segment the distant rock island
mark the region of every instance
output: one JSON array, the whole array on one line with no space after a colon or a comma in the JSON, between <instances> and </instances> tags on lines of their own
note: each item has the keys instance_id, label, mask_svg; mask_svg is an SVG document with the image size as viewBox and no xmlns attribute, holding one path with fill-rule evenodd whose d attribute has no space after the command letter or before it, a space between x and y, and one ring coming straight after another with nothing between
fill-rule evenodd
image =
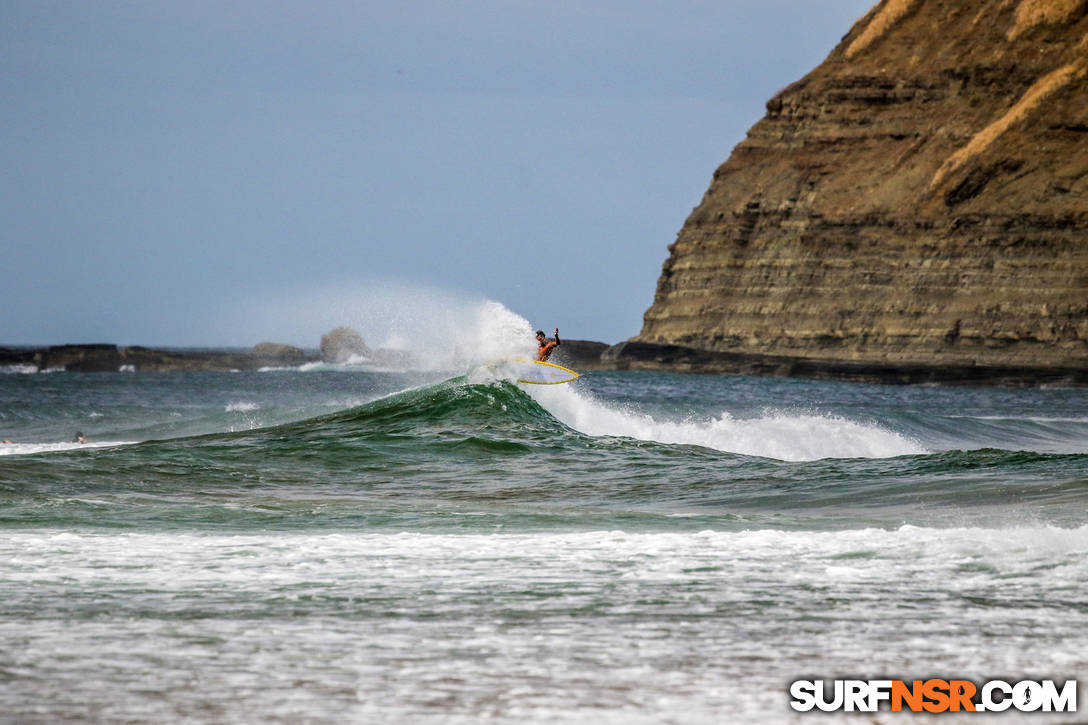
<instances>
[{"instance_id":1,"label":"distant rock island","mask_svg":"<svg viewBox=\"0 0 1088 725\"><path fill-rule=\"evenodd\" d=\"M1083 0L883 0L858 22L820 66L770 99L763 117L714 174L709 188L671 245L640 335L605 355L617 367L800 375L893 382L1088 383L1088 3Z\"/></svg>"},{"instance_id":2,"label":"distant rock island","mask_svg":"<svg viewBox=\"0 0 1088 725\"><path fill-rule=\"evenodd\" d=\"M321 337L320 347L322 358L326 361L334 363L344 363L354 359L366 359L372 354L360 333L349 327L338 327Z\"/></svg>"},{"instance_id":3,"label":"distant rock island","mask_svg":"<svg viewBox=\"0 0 1088 725\"><path fill-rule=\"evenodd\" d=\"M114 344L76 344L41 347L0 347L0 365L9 366L21 365L43 370L64 370L68 372L167 372L205 370L222 371L256 369L263 367L292 366L319 361L320 357L294 346L265 342L250 349L195 349L153 348L138 346L121 347Z\"/></svg>"}]
</instances>

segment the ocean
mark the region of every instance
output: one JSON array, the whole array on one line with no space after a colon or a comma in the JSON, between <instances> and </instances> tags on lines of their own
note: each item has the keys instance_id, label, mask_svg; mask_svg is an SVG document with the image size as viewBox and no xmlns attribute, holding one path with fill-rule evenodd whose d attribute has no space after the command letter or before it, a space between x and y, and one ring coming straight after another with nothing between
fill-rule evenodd
<instances>
[{"instance_id":1,"label":"ocean","mask_svg":"<svg viewBox=\"0 0 1088 725\"><path fill-rule=\"evenodd\" d=\"M593 371L567 386L530 386L490 376L481 366L404 373L354 366L312 365L244 372L74 374L13 368L0 373L0 457L0 723L529 723L928 722L934 717L895 713L821 715L791 710L789 684L797 679L1088 679L1088 390L901 387L753 377ZM1084 722L1084 715L1009 712L1000 722ZM940 722L979 721L980 716L948 714Z\"/></svg>"}]
</instances>

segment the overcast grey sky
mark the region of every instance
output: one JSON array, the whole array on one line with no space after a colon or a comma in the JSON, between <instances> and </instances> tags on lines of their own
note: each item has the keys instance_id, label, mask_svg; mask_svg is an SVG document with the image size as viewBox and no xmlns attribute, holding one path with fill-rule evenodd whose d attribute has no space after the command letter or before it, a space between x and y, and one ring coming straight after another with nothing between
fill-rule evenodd
<instances>
[{"instance_id":1,"label":"overcast grey sky","mask_svg":"<svg viewBox=\"0 0 1088 725\"><path fill-rule=\"evenodd\" d=\"M0 345L97 341L157 345L248 345L267 339L314 347L329 324L392 286L499 301L540 328L560 327L568 337L616 342L638 333L670 244L716 168L764 111L765 100L819 63L875 0L678 0L674 2L529 0L265 1L0 0Z\"/></svg>"}]
</instances>

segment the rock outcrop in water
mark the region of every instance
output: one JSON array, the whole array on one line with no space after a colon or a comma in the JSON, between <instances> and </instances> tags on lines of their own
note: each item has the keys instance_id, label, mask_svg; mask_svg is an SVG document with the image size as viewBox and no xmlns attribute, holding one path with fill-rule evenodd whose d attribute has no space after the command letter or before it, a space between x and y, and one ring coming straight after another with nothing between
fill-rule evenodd
<instances>
[{"instance_id":1,"label":"rock outcrop in water","mask_svg":"<svg viewBox=\"0 0 1088 725\"><path fill-rule=\"evenodd\" d=\"M617 365L719 370L788 372L797 365L831 377L916 380L1010 375L1030 383L1035 370L1041 378L1088 382L1088 0L883 0L859 21L819 67L769 100L766 113L713 176L712 184L672 244L640 335L609 354Z\"/></svg>"},{"instance_id":2,"label":"rock outcrop in water","mask_svg":"<svg viewBox=\"0 0 1088 725\"><path fill-rule=\"evenodd\" d=\"M370 350L359 332L349 327L339 327L322 336L320 343L322 358L325 362L337 364L347 362L353 358L365 358L370 356Z\"/></svg>"},{"instance_id":3,"label":"rock outcrop in water","mask_svg":"<svg viewBox=\"0 0 1088 725\"><path fill-rule=\"evenodd\" d=\"M254 346L253 353L255 357L272 365L298 365L304 363L307 359L306 352L297 347L281 343L267 342L261 342Z\"/></svg>"}]
</instances>

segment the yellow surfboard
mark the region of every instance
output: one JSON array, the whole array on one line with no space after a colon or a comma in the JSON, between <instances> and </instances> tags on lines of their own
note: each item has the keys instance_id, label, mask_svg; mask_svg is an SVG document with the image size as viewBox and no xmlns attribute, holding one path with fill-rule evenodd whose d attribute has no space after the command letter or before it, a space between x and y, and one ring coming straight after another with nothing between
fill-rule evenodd
<instances>
[{"instance_id":1,"label":"yellow surfboard","mask_svg":"<svg viewBox=\"0 0 1088 725\"><path fill-rule=\"evenodd\" d=\"M514 358L500 361L495 364L496 372L513 377L520 383L544 385L552 385L570 382L580 377L579 373L554 363L532 360L525 358Z\"/></svg>"}]
</instances>

